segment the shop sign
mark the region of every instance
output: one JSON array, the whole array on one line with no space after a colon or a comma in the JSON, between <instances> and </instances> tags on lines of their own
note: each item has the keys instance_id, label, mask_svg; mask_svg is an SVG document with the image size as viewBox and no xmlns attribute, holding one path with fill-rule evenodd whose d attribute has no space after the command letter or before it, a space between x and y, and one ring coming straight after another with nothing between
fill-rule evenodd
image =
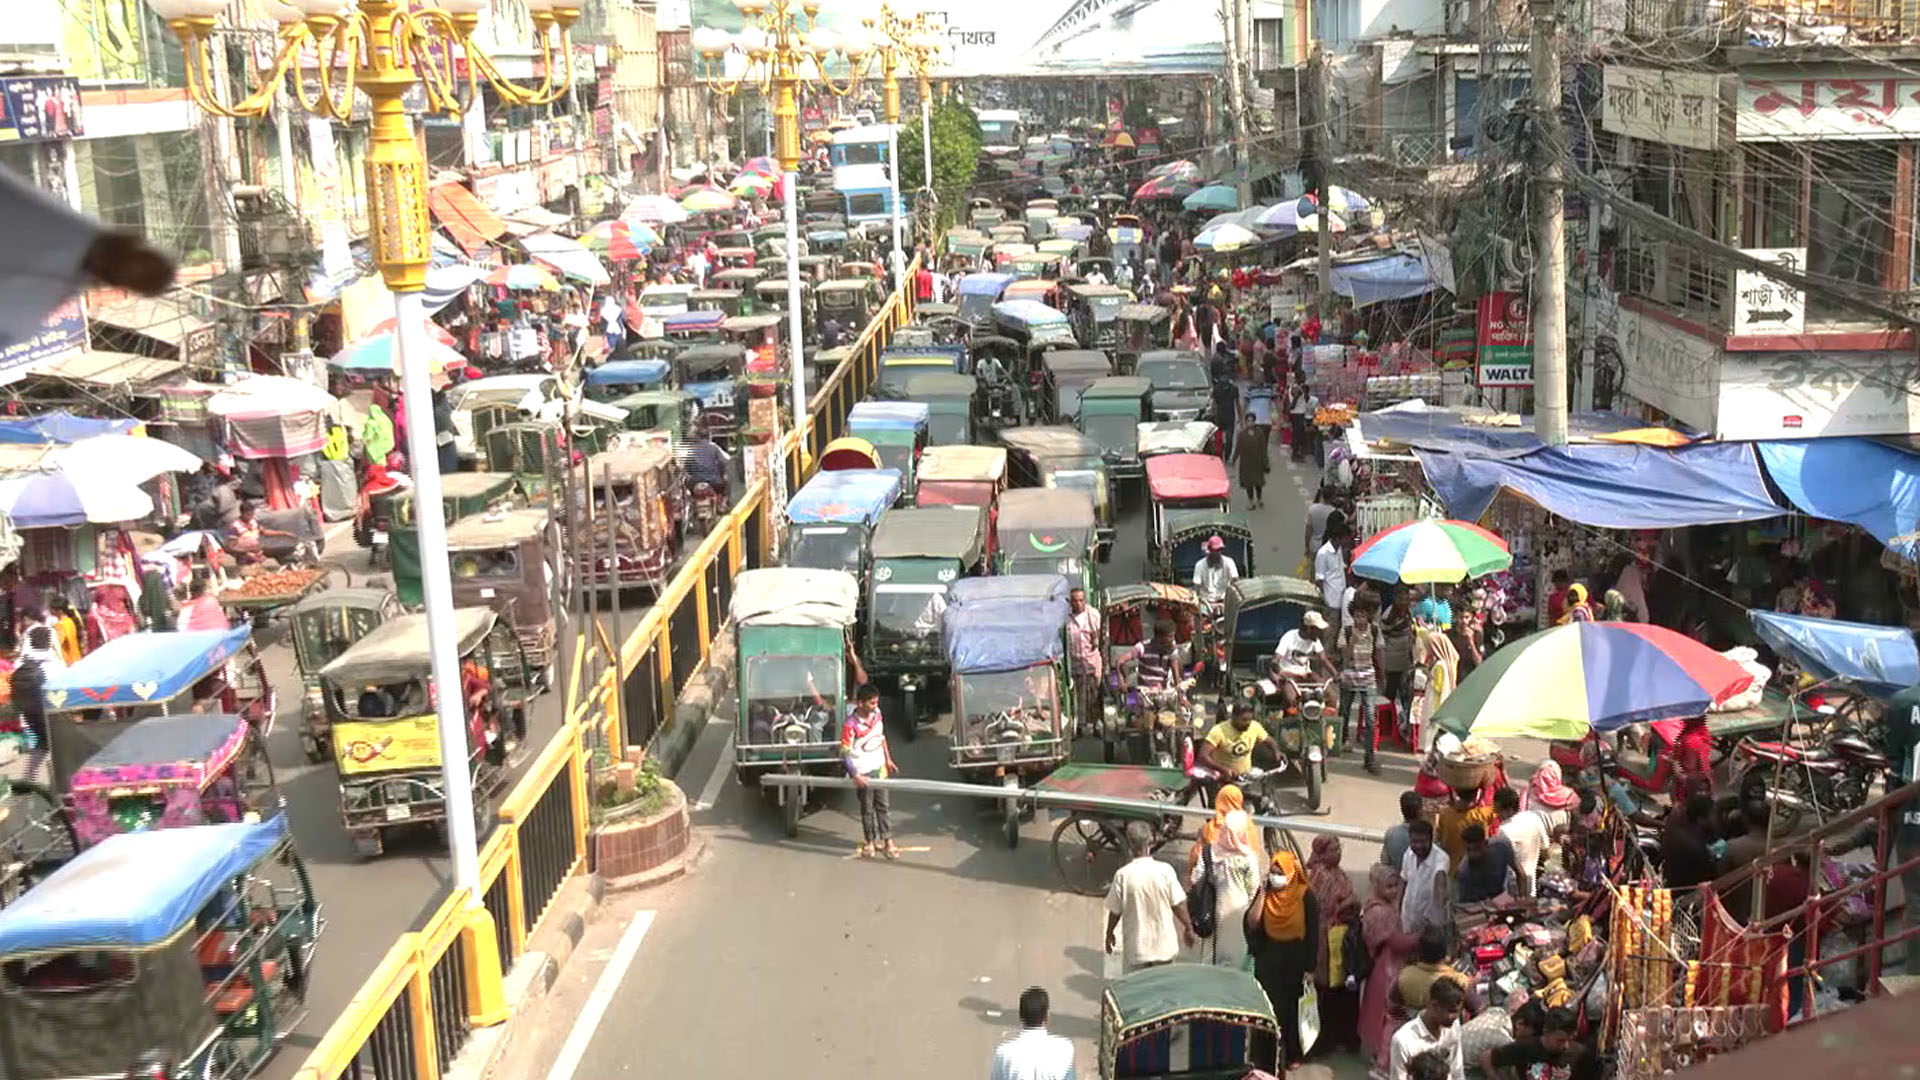
<instances>
[{"instance_id":1,"label":"shop sign","mask_svg":"<svg viewBox=\"0 0 1920 1080\"><path fill-rule=\"evenodd\" d=\"M1650 316L1625 308L1618 312L1616 338L1620 348L1623 371L1623 392L1688 426L1703 431L1714 431L1722 352L1716 345Z\"/></svg>"},{"instance_id":2,"label":"shop sign","mask_svg":"<svg viewBox=\"0 0 1920 1080\"><path fill-rule=\"evenodd\" d=\"M1736 270L1734 285L1734 335L1799 334L1804 330L1805 292L1756 270L1741 268ZM1779 266L1788 272L1805 272L1807 249L1803 248L1743 249L1744 254Z\"/></svg>"},{"instance_id":3,"label":"shop sign","mask_svg":"<svg viewBox=\"0 0 1920 1080\"><path fill-rule=\"evenodd\" d=\"M1920 79L1868 78L1812 78L1767 80L1747 78L1741 81L1736 116L1736 138L1741 141L1905 140L1920 137Z\"/></svg>"},{"instance_id":4,"label":"shop sign","mask_svg":"<svg viewBox=\"0 0 1920 1080\"><path fill-rule=\"evenodd\" d=\"M1606 131L1651 142L1710 151L1719 149L1723 76L1612 64L1605 66L1602 126Z\"/></svg>"},{"instance_id":5,"label":"shop sign","mask_svg":"<svg viewBox=\"0 0 1920 1080\"><path fill-rule=\"evenodd\" d=\"M485 206L499 214L509 214L540 202L538 195L538 176L531 170L510 170L490 176L478 177L473 180L474 193Z\"/></svg>"},{"instance_id":6,"label":"shop sign","mask_svg":"<svg viewBox=\"0 0 1920 1080\"><path fill-rule=\"evenodd\" d=\"M1920 429L1920 361L1908 352L1796 352L1727 353L1721 366L1717 434L1721 439L1736 440L1905 434Z\"/></svg>"},{"instance_id":7,"label":"shop sign","mask_svg":"<svg viewBox=\"0 0 1920 1080\"><path fill-rule=\"evenodd\" d=\"M548 202L563 198L568 187L577 186L579 182L579 168L577 158L570 153L553 161L540 165L538 172L541 201Z\"/></svg>"},{"instance_id":8,"label":"shop sign","mask_svg":"<svg viewBox=\"0 0 1920 1080\"><path fill-rule=\"evenodd\" d=\"M17 77L0 80L0 142L32 142L81 137L84 133L80 95L77 79L65 77Z\"/></svg>"},{"instance_id":9,"label":"shop sign","mask_svg":"<svg viewBox=\"0 0 1920 1080\"><path fill-rule=\"evenodd\" d=\"M34 336L0 349L0 385L5 385L29 374L40 365L76 354L84 348L88 334L87 322L80 300L75 298L55 309Z\"/></svg>"},{"instance_id":10,"label":"shop sign","mask_svg":"<svg viewBox=\"0 0 1920 1080\"><path fill-rule=\"evenodd\" d=\"M1525 297L1518 292L1496 292L1483 295L1479 301L1477 327L1478 385L1484 388L1532 386L1533 382L1533 359L1531 313Z\"/></svg>"}]
</instances>

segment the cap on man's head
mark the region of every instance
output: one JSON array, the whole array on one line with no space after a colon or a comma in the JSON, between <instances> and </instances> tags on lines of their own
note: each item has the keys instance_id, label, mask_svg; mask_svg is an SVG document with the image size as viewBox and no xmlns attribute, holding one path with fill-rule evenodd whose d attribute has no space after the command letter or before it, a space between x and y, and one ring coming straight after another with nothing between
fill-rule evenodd
<instances>
[{"instance_id":1,"label":"cap on man's head","mask_svg":"<svg viewBox=\"0 0 1920 1080\"><path fill-rule=\"evenodd\" d=\"M1318 611L1307 611L1303 617L1303 626L1307 628L1320 629L1328 628L1328 621Z\"/></svg>"},{"instance_id":2,"label":"cap on man's head","mask_svg":"<svg viewBox=\"0 0 1920 1080\"><path fill-rule=\"evenodd\" d=\"M1224 551L1226 546L1222 537L1216 534L1208 538L1205 545L1206 550L1210 552Z\"/></svg>"}]
</instances>

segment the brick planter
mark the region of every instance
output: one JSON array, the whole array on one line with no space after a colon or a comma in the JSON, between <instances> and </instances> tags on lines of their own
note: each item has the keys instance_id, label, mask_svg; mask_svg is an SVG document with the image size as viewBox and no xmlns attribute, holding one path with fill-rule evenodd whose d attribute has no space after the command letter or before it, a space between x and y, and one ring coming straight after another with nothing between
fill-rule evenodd
<instances>
[{"instance_id":1,"label":"brick planter","mask_svg":"<svg viewBox=\"0 0 1920 1080\"><path fill-rule=\"evenodd\" d=\"M650 815L612 816L593 826L587 839L592 870L611 885L658 874L661 880L674 875L662 869L677 866L676 860L688 847L691 835L686 798L677 786L668 780L664 788L668 796L667 804Z\"/></svg>"}]
</instances>

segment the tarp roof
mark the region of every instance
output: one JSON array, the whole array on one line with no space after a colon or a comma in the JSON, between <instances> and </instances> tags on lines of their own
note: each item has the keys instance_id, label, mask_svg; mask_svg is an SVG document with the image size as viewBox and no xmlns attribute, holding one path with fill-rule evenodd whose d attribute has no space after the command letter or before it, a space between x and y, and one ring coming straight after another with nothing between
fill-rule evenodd
<instances>
[{"instance_id":1,"label":"tarp roof","mask_svg":"<svg viewBox=\"0 0 1920 1080\"><path fill-rule=\"evenodd\" d=\"M1900 554L1912 557L1920 540L1920 457L1869 438L1842 437L1807 440L1761 442L1755 445L1770 477L1793 506L1813 517L1842 521L1857 525Z\"/></svg>"},{"instance_id":2,"label":"tarp roof","mask_svg":"<svg viewBox=\"0 0 1920 1080\"><path fill-rule=\"evenodd\" d=\"M1864 624L1757 610L1749 615L1760 638L1779 652L1793 656L1800 665L1821 679L1838 678L1858 685L1869 692L1887 696L1920 683L1920 656L1913 631L1906 628Z\"/></svg>"},{"instance_id":3,"label":"tarp roof","mask_svg":"<svg viewBox=\"0 0 1920 1080\"><path fill-rule=\"evenodd\" d=\"M128 433L141 426L139 422L131 419L101 419L79 416L63 411L54 411L33 418L0 420L0 443L40 444L45 443L72 443L95 435Z\"/></svg>"},{"instance_id":4,"label":"tarp roof","mask_svg":"<svg viewBox=\"0 0 1920 1080\"><path fill-rule=\"evenodd\" d=\"M1356 307L1379 302L1412 298L1443 288L1439 274L1430 266L1428 258L1406 253L1394 253L1383 258L1334 266L1332 270L1332 289L1335 293L1352 298Z\"/></svg>"},{"instance_id":5,"label":"tarp roof","mask_svg":"<svg viewBox=\"0 0 1920 1080\"><path fill-rule=\"evenodd\" d=\"M1507 489L1562 517L1591 526L1609 528L1665 528L1766 519L1787 512L1770 498L1753 444L1710 444L1674 450L1636 445L1586 444L1539 450L1517 456L1496 459L1420 450L1416 451L1431 486L1439 494L1450 516L1471 521L1481 518L1501 489Z\"/></svg>"},{"instance_id":6,"label":"tarp roof","mask_svg":"<svg viewBox=\"0 0 1920 1080\"><path fill-rule=\"evenodd\" d=\"M505 222L464 187L456 183L443 183L429 189L428 201L433 217L446 227L458 243L470 253L477 253L487 249L489 241L497 239L507 232Z\"/></svg>"}]
</instances>

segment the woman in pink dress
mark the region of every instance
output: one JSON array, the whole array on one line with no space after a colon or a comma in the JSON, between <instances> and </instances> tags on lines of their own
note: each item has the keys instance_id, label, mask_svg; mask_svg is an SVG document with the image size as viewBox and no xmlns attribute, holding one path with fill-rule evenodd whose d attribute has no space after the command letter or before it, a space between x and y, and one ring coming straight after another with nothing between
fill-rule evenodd
<instances>
[{"instance_id":1,"label":"woman in pink dress","mask_svg":"<svg viewBox=\"0 0 1920 1080\"><path fill-rule=\"evenodd\" d=\"M1372 964L1360 996L1358 1028L1363 1051L1379 1076L1385 1074L1393 1029L1389 1012L1389 994L1407 957L1411 954L1417 942L1416 936L1403 931L1399 912L1403 883L1397 868L1377 864L1370 870L1368 899L1362 909L1361 930L1372 957Z\"/></svg>"}]
</instances>

